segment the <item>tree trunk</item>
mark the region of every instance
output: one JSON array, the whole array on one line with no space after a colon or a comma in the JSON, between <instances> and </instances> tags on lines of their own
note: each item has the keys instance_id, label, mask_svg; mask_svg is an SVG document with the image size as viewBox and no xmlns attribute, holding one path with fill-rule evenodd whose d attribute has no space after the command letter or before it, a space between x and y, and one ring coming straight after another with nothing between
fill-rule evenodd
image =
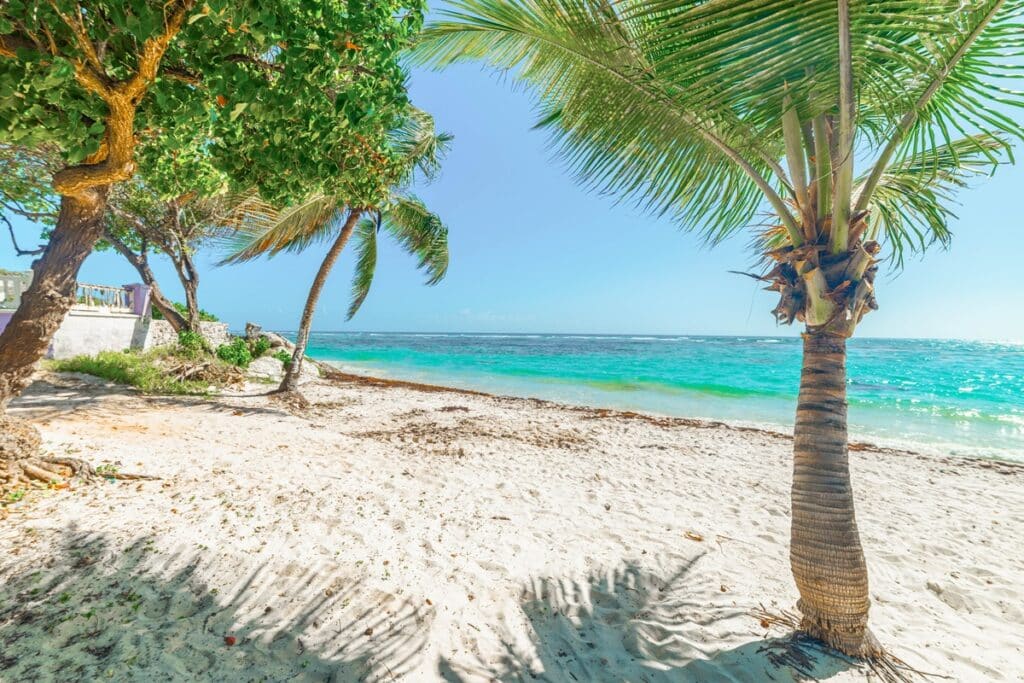
<instances>
[{"instance_id":1,"label":"tree trunk","mask_svg":"<svg viewBox=\"0 0 1024 683\"><path fill-rule=\"evenodd\" d=\"M800 594L798 607L802 615L801 629L848 655L865 657L878 655L881 649L867 627L869 600L867 570L857 528L848 462L846 382L846 339L838 335L805 333L804 352L794 436L794 470L792 488L791 568Z\"/></svg>"},{"instance_id":2,"label":"tree trunk","mask_svg":"<svg viewBox=\"0 0 1024 683\"><path fill-rule=\"evenodd\" d=\"M193 281L189 280L183 282L186 301L188 327L194 332L201 333L200 321L201 323L197 294L197 283Z\"/></svg>"},{"instance_id":3,"label":"tree trunk","mask_svg":"<svg viewBox=\"0 0 1024 683\"><path fill-rule=\"evenodd\" d=\"M30 287L23 293L20 304L0 337L0 492L10 491L33 482L59 482L83 468L90 469L87 464L71 459L39 458L40 440L38 432L29 422L3 414L9 401L21 393L30 382L37 363L47 352L52 338L76 300L77 275L82 263L102 235L108 187L101 186L83 192L74 197L62 196L58 220L43 254L33 265L34 276Z\"/></svg>"},{"instance_id":4,"label":"tree trunk","mask_svg":"<svg viewBox=\"0 0 1024 683\"><path fill-rule=\"evenodd\" d=\"M150 289L150 297L152 306L158 310L168 322L176 334L186 328L186 320L174 307L172 302L163 294L149 265L146 253L136 254L125 244L108 230L103 237L135 267L141 279Z\"/></svg>"},{"instance_id":5,"label":"tree trunk","mask_svg":"<svg viewBox=\"0 0 1024 683\"><path fill-rule=\"evenodd\" d=\"M316 306L324 285L329 274L350 237L361 213L359 210L351 210L338 237L326 255L312 284L301 319L291 363L280 386L279 391L293 391L297 389L309 336L312 321Z\"/></svg>"},{"instance_id":6,"label":"tree trunk","mask_svg":"<svg viewBox=\"0 0 1024 683\"><path fill-rule=\"evenodd\" d=\"M20 393L30 382L36 363L46 354L53 336L76 300L77 275L83 262L103 233L108 186L101 186L83 192L77 196L62 196L57 222L45 251L33 265L33 280L21 298L21 303L0 337L0 409L4 409L9 401Z\"/></svg>"},{"instance_id":7,"label":"tree trunk","mask_svg":"<svg viewBox=\"0 0 1024 683\"><path fill-rule=\"evenodd\" d=\"M199 322L199 310L197 294L198 282L198 276L189 256L183 252L177 252L165 246L164 250L171 260L183 289L186 301L185 327L191 332L201 333Z\"/></svg>"}]
</instances>

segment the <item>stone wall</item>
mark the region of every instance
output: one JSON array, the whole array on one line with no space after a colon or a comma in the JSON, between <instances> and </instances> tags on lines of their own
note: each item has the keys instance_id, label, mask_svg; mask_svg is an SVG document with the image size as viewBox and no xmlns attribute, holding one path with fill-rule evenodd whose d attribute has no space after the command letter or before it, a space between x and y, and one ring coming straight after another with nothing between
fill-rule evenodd
<instances>
[{"instance_id":1,"label":"stone wall","mask_svg":"<svg viewBox=\"0 0 1024 683\"><path fill-rule=\"evenodd\" d=\"M148 326L143 331L143 335L136 348L149 349L160 346L176 343L177 336L170 324L165 320L150 320ZM211 346L215 347L227 343L229 339L228 324L219 322L200 322L200 328L201 332Z\"/></svg>"}]
</instances>

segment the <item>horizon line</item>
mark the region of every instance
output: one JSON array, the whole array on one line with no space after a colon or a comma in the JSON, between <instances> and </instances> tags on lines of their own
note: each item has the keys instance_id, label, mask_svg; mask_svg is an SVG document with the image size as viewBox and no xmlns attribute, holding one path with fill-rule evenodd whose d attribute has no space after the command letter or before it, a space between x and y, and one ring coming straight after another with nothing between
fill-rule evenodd
<instances>
[{"instance_id":1,"label":"horizon line","mask_svg":"<svg viewBox=\"0 0 1024 683\"><path fill-rule=\"evenodd\" d=\"M340 334L355 335L359 334L421 336L548 336L654 338L705 337L732 338L756 338L799 339L801 334L787 334L783 335L761 334L684 333L606 332L524 332L498 331L418 331L358 330L311 330L311 334ZM893 340L904 341L952 341L978 343L1024 345L1024 339L1004 339L949 337L902 337L867 335L857 335L849 339ZM298 330L277 328L268 330L281 334L294 333Z\"/></svg>"}]
</instances>

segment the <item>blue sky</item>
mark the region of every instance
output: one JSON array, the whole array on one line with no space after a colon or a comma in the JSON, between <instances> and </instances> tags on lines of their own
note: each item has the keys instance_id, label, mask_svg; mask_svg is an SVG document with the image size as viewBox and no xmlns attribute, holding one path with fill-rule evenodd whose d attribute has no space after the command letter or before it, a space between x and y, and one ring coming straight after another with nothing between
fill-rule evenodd
<instances>
[{"instance_id":1,"label":"blue sky","mask_svg":"<svg viewBox=\"0 0 1024 683\"><path fill-rule=\"evenodd\" d=\"M627 205L584 191L553 158L545 134L530 130L534 120L529 97L488 72L467 65L439 73L415 71L410 85L415 104L435 114L439 126L456 137L440 179L417 192L450 228L451 265L447 279L435 287L425 287L412 259L384 243L372 292L353 322L344 322L353 254L344 254L323 295L314 324L316 330L717 334L758 335L799 333L799 328L777 327L769 314L776 300L750 279L728 273L752 264L746 233L710 249L695 235L680 233L669 221L652 218ZM1024 341L1024 278L1020 278L1024 239L1024 218L1013 202L1024 190L1024 167L1008 167L961 194L951 250L931 250L924 259L910 258L900 276L883 274L876 283L881 310L866 317L858 332L859 336L938 337ZM270 329L293 330L323 250L224 268L213 268L216 253L201 256L200 303L238 329L251 319ZM103 284L137 282L136 272L115 253L93 254L84 265L79 281ZM0 268L28 268L29 259L15 257L6 239L0 249ZM156 276L170 295L181 298L171 267L160 262ZM35 229L25 224L18 225L22 243L33 244Z\"/></svg>"}]
</instances>

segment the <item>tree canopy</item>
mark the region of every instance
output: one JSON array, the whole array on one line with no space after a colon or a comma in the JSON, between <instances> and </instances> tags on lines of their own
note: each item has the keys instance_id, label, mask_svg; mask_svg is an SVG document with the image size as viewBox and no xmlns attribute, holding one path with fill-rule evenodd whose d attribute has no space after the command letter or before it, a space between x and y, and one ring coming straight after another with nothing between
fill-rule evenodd
<instances>
[{"instance_id":1,"label":"tree canopy","mask_svg":"<svg viewBox=\"0 0 1024 683\"><path fill-rule=\"evenodd\" d=\"M286 203L318 189L345 187L350 195L371 200L390 184L363 160L387 161L386 136L406 104L405 77L397 56L421 26L423 7L421 0L374 2L327 0L226 1L95 0L83 4L72 0L9 0L0 7L0 141L26 149L50 144L60 150L65 165L92 175L116 169L113 181L125 180L137 167L150 187L167 196L192 192L212 195L227 186L255 187L269 200ZM70 177L57 173L56 189ZM135 106L133 117L123 111Z\"/></svg>"},{"instance_id":2,"label":"tree canopy","mask_svg":"<svg viewBox=\"0 0 1024 683\"><path fill-rule=\"evenodd\" d=\"M224 241L227 256L223 263L236 263L285 252L302 251L314 243L334 239L353 211L363 218L353 228L357 254L347 318L353 317L367 297L376 270L377 236L382 230L389 235L408 253L416 257L418 268L425 272L427 285L438 284L446 274L449 262L447 229L438 215L430 211L421 200L410 192L415 181L432 181L438 174L443 157L447 154L452 138L449 134L436 131L433 116L410 105L398 125L389 134L390 151L398 160L389 176L394 183L383 197L372 203L359 204L342 193L333 194L313 193L304 200L284 208L277 208L255 196L240 197L225 217L232 230Z\"/></svg>"}]
</instances>

